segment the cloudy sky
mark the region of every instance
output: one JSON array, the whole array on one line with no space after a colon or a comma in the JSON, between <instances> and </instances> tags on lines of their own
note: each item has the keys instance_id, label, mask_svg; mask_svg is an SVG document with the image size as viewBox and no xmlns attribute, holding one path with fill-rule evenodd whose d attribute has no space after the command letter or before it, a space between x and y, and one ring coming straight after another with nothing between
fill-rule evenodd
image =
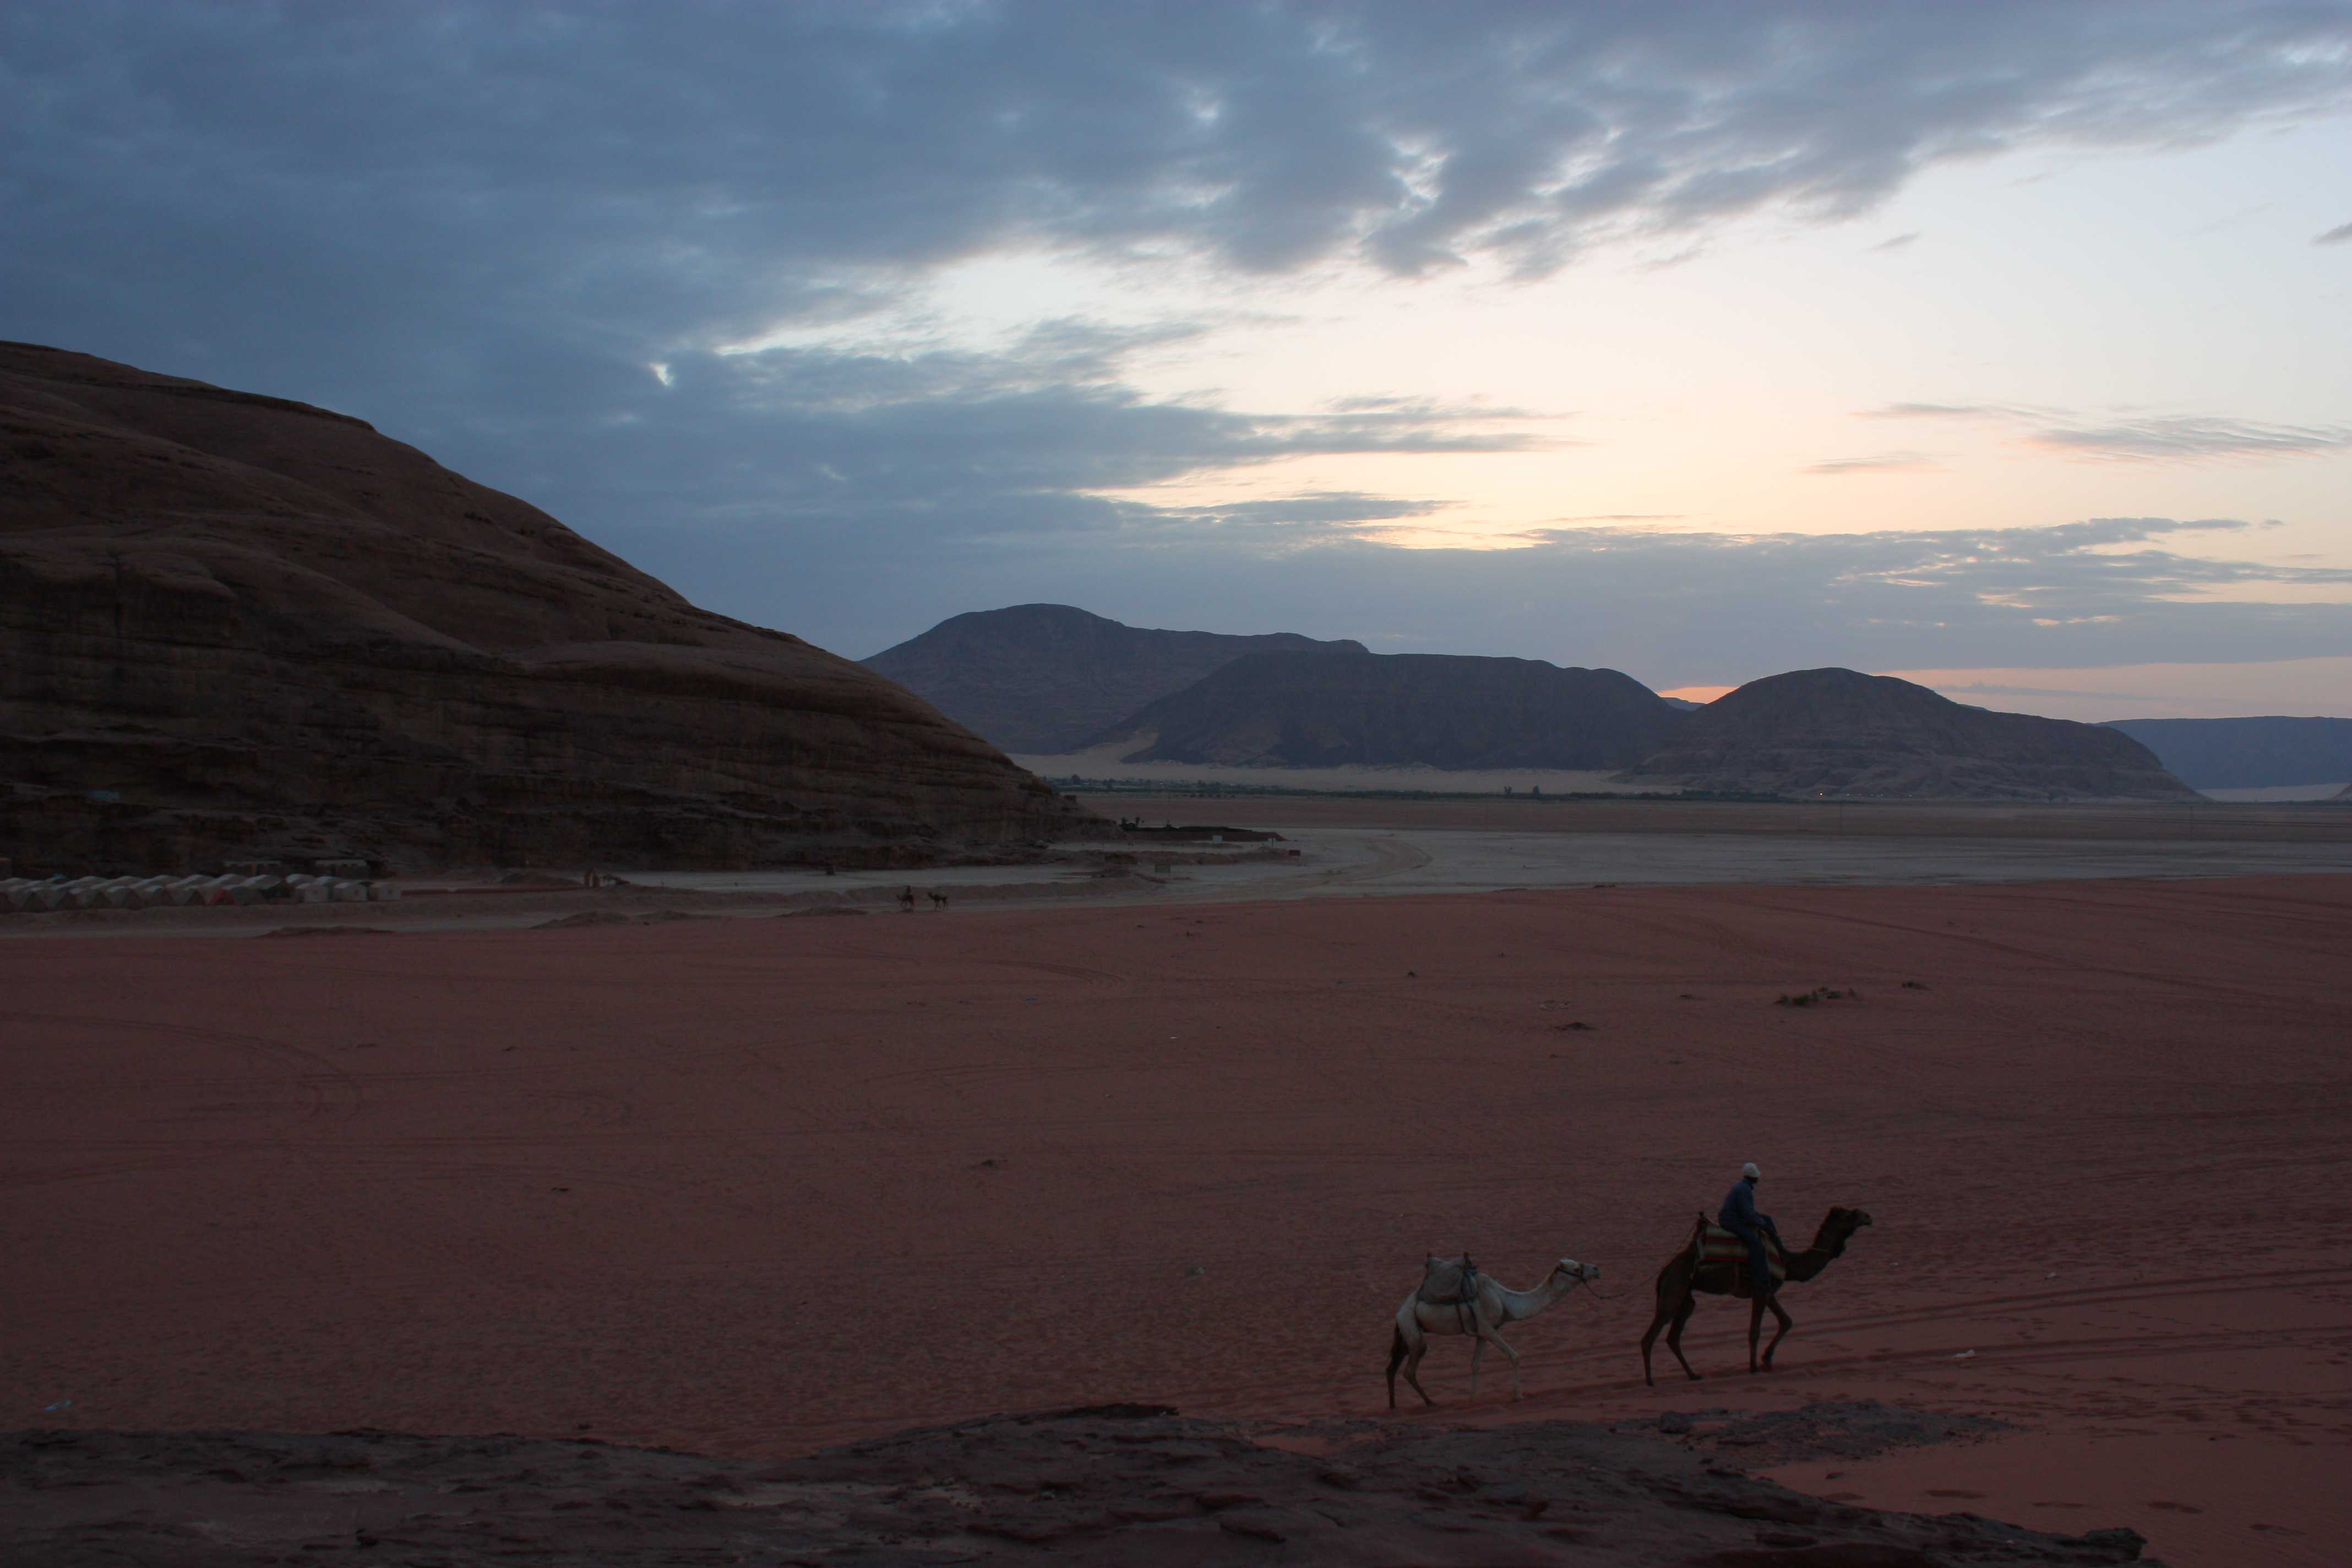
<instances>
[{"instance_id":1,"label":"cloudy sky","mask_svg":"<svg viewBox=\"0 0 2352 1568\"><path fill-rule=\"evenodd\" d=\"M341 408L557 515L709 605L862 658L960 611L1055 600L1140 625L1359 637L1378 650L1504 654L1622 668L1660 689L1705 689L1816 664L1914 675L1962 700L2069 717L2352 711L2352 4L1412 5L1076 4L252 4L23 0L0 7L0 333Z\"/></svg>"}]
</instances>

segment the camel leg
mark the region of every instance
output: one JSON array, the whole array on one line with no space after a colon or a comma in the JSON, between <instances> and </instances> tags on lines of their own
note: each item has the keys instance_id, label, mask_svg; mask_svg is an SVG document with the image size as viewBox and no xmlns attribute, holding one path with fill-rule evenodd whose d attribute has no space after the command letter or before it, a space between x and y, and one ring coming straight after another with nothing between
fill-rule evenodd
<instances>
[{"instance_id":1,"label":"camel leg","mask_svg":"<svg viewBox=\"0 0 2352 1568\"><path fill-rule=\"evenodd\" d=\"M1661 1273L1656 1289L1656 1308L1652 1321L1641 1342L1645 1385L1655 1386L1651 1366L1653 1348L1659 1334L1675 1318L1678 1306L1686 1306L1693 1298L1686 1282L1675 1279L1675 1269L1671 1267Z\"/></svg>"},{"instance_id":2,"label":"camel leg","mask_svg":"<svg viewBox=\"0 0 2352 1568\"><path fill-rule=\"evenodd\" d=\"M1641 1341L1641 1350L1646 1386L1654 1386L1652 1366L1653 1347L1658 1336L1673 1316L1672 1308L1661 1304Z\"/></svg>"},{"instance_id":3,"label":"camel leg","mask_svg":"<svg viewBox=\"0 0 2352 1568\"><path fill-rule=\"evenodd\" d=\"M1417 1369L1427 1348L1426 1340L1414 1344L1404 1364L1403 1374L1407 1382L1423 1399L1425 1405L1433 1405L1435 1402L1418 1381Z\"/></svg>"},{"instance_id":4,"label":"camel leg","mask_svg":"<svg viewBox=\"0 0 2352 1568\"><path fill-rule=\"evenodd\" d=\"M1427 1337L1418 1323L1401 1313L1393 1328L1388 1378L1391 1408L1395 1405L1394 1384L1401 1362L1406 1382L1427 1405L1434 1404L1417 1380L1417 1369L1427 1348Z\"/></svg>"},{"instance_id":5,"label":"camel leg","mask_svg":"<svg viewBox=\"0 0 2352 1568\"><path fill-rule=\"evenodd\" d=\"M1761 1360L1765 1371L1772 1370L1774 1351L1792 1325L1792 1320L1780 1304L1779 1291L1775 1290L1764 1302L1777 1320L1778 1326L1770 1342L1764 1348Z\"/></svg>"},{"instance_id":6,"label":"camel leg","mask_svg":"<svg viewBox=\"0 0 2352 1568\"><path fill-rule=\"evenodd\" d=\"M1681 1341L1684 1331L1696 1309L1696 1297L1686 1297L1675 1312L1666 1332L1666 1344L1691 1381L1700 1381L1701 1377L1690 1365L1682 1350Z\"/></svg>"},{"instance_id":7,"label":"camel leg","mask_svg":"<svg viewBox=\"0 0 2352 1568\"><path fill-rule=\"evenodd\" d=\"M1510 1360L1512 1366L1513 1389L1512 1398L1515 1403L1522 1398L1519 1353L1496 1333L1490 1332L1481 1339L1482 1343L1490 1339Z\"/></svg>"},{"instance_id":8,"label":"camel leg","mask_svg":"<svg viewBox=\"0 0 2352 1568\"><path fill-rule=\"evenodd\" d=\"M1752 1295L1748 1340L1751 1375L1759 1371L1758 1348L1760 1336L1760 1327L1768 1298Z\"/></svg>"},{"instance_id":9,"label":"camel leg","mask_svg":"<svg viewBox=\"0 0 2352 1568\"><path fill-rule=\"evenodd\" d=\"M1425 1405L1433 1405L1434 1402L1418 1381L1418 1369L1427 1351L1429 1342L1426 1331L1415 1318L1410 1315L1410 1306L1400 1315L1397 1327L1407 1349L1407 1353L1402 1369L1407 1383L1423 1400Z\"/></svg>"},{"instance_id":10,"label":"camel leg","mask_svg":"<svg viewBox=\"0 0 2352 1568\"><path fill-rule=\"evenodd\" d=\"M1480 1362L1486 1339L1484 1331L1475 1333L1473 1343L1469 1397L1474 1403L1476 1397Z\"/></svg>"}]
</instances>

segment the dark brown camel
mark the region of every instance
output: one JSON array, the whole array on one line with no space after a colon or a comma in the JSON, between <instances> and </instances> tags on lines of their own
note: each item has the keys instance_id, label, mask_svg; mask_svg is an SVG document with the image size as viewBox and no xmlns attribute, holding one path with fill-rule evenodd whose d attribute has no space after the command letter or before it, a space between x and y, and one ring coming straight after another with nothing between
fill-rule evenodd
<instances>
[{"instance_id":1,"label":"dark brown camel","mask_svg":"<svg viewBox=\"0 0 2352 1568\"><path fill-rule=\"evenodd\" d=\"M1700 1378L1683 1354L1680 1341L1699 1293L1728 1295L1751 1300L1748 1344L1751 1373L1771 1370L1774 1350L1793 1324L1776 1290L1759 1298L1753 1293L1746 1262L1694 1264L1694 1248L1687 1246L1661 1269L1656 1280L1656 1312L1641 1342L1646 1384L1654 1385L1651 1372L1652 1350L1662 1328L1666 1330L1666 1343L1693 1382ZM1842 1254L1853 1233L1874 1222L1865 1211L1832 1206L1810 1247L1786 1258L1786 1283L1810 1281ZM1778 1321L1776 1333L1759 1357L1761 1320L1768 1307Z\"/></svg>"}]
</instances>

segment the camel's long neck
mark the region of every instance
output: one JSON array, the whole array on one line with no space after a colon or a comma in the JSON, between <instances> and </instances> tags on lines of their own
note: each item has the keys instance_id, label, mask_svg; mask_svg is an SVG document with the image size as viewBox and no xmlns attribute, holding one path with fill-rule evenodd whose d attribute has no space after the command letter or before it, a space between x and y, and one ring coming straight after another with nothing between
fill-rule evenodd
<instances>
[{"instance_id":1,"label":"camel's long neck","mask_svg":"<svg viewBox=\"0 0 2352 1568\"><path fill-rule=\"evenodd\" d=\"M1572 1290L1581 1280L1565 1274L1556 1276L1542 1285L1525 1291L1501 1289L1500 1294L1506 1321L1524 1321L1540 1312Z\"/></svg>"},{"instance_id":2,"label":"camel's long neck","mask_svg":"<svg viewBox=\"0 0 2352 1568\"><path fill-rule=\"evenodd\" d=\"M1807 1281L1816 1277L1843 1254L1848 1237L1847 1233L1835 1229L1826 1219L1810 1247L1788 1258L1786 1261L1787 1279L1795 1281Z\"/></svg>"}]
</instances>

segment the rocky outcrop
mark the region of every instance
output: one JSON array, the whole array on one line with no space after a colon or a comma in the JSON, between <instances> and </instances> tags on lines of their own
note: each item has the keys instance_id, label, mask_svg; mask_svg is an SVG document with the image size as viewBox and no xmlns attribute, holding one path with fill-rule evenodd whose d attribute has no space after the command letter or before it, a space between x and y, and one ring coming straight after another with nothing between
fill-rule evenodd
<instances>
[{"instance_id":1,"label":"rocky outcrop","mask_svg":"<svg viewBox=\"0 0 2352 1568\"><path fill-rule=\"evenodd\" d=\"M1252 636L1137 628L1067 605L1029 605L959 616L865 661L868 667L924 698L951 718L1013 753L1050 755L1074 752L1111 723L1161 697L1180 690L1238 658L1257 651L1367 651L1354 641L1320 642L1291 632Z\"/></svg>"},{"instance_id":2,"label":"rocky outcrop","mask_svg":"<svg viewBox=\"0 0 2352 1568\"><path fill-rule=\"evenodd\" d=\"M1996 712L1956 703L1920 685L1839 668L1779 674L1741 687L1685 719L1664 747L1622 775L1626 781L1711 791L1811 796L2023 800L2126 798L2183 801L2197 798L2147 749L2115 729L2030 715Z\"/></svg>"},{"instance_id":3,"label":"rocky outcrop","mask_svg":"<svg viewBox=\"0 0 2352 1568\"><path fill-rule=\"evenodd\" d=\"M1076 809L980 740L870 671L790 636L710 615L525 502L474 483L348 416L43 347L0 344L0 847L20 868L113 864L161 871L236 855L347 853L396 867L459 862L740 865L822 855L912 858L948 842L1034 839L1069 821Z\"/></svg>"},{"instance_id":4,"label":"rocky outcrop","mask_svg":"<svg viewBox=\"0 0 2352 1568\"><path fill-rule=\"evenodd\" d=\"M1528 768L1596 770L1623 767L1661 744L1681 718L1664 700L1624 674L1514 658L1419 655L1259 653L1235 661L1184 690L1142 708L1097 740L1135 732L1151 737L1123 760L1263 766L1413 765L1454 769Z\"/></svg>"},{"instance_id":5,"label":"rocky outcrop","mask_svg":"<svg viewBox=\"0 0 2352 1568\"><path fill-rule=\"evenodd\" d=\"M2320 784L2352 780L2352 718L2266 716L2221 719L2149 719L2110 721L2105 727L2124 732L2149 749L2170 773L2198 790Z\"/></svg>"},{"instance_id":6,"label":"rocky outcrop","mask_svg":"<svg viewBox=\"0 0 2352 1568\"><path fill-rule=\"evenodd\" d=\"M1698 1437L1687 1413L1623 1429L1561 1421L1480 1429L1334 1419L1258 1433L1239 1423L1189 1419L1162 1405L1115 1405L972 1419L785 1458L752 1459L516 1436L431 1437L362 1429L333 1434L31 1431L0 1435L0 1483L16 1505L0 1512L0 1557L62 1568L160 1563L194 1568L347 1559L467 1568L528 1560L620 1568L688 1562L944 1563L1252 1564L1351 1568L1372 1563L1574 1565L1578 1568L1955 1568L1976 1564L2118 1564L2139 1561L2146 1539L2126 1527L2059 1536L1964 1512L1931 1517L1877 1511L1792 1491L1744 1468L1912 1447L1996 1425L1864 1404L1821 1404L1773 1416L1709 1420L1721 1437Z\"/></svg>"}]
</instances>

